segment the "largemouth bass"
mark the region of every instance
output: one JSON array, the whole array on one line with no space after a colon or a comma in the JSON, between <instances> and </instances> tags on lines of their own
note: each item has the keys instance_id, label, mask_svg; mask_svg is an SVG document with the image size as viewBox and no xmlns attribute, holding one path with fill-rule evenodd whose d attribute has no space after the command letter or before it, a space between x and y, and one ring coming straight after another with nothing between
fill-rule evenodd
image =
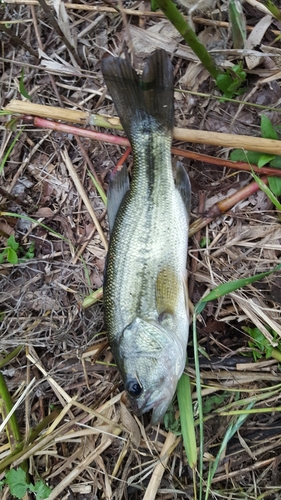
<instances>
[{"instance_id":1,"label":"largemouth bass","mask_svg":"<svg viewBox=\"0 0 281 500\"><path fill-rule=\"evenodd\" d=\"M105 321L109 343L134 411L141 414L153 409L151 424L156 424L162 419L174 395L178 380L184 370L188 337L189 323L186 288L186 267L190 202L190 185L188 175L180 164L177 168L174 179L171 161L171 146L174 114L173 103L173 69L167 53L163 51L156 51L148 60L140 80L133 68L124 60L110 56L102 60L102 72L125 132L131 142L134 160L133 175L131 185L125 167L112 178L108 191L108 212L110 231L110 238L104 286L104 299Z\"/></svg>"}]
</instances>

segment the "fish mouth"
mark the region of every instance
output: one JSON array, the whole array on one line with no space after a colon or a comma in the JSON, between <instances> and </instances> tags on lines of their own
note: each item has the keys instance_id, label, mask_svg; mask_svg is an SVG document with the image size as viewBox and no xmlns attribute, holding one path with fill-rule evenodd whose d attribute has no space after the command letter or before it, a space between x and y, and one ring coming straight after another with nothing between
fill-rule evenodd
<instances>
[{"instance_id":1,"label":"fish mouth","mask_svg":"<svg viewBox=\"0 0 281 500\"><path fill-rule=\"evenodd\" d=\"M139 404L138 405L138 401L134 400L131 398L130 398L132 409L133 407L134 414L135 412L137 416L140 416L154 408L154 403L150 401L151 394L150 396L150 394L145 398L146 399Z\"/></svg>"},{"instance_id":2,"label":"fish mouth","mask_svg":"<svg viewBox=\"0 0 281 500\"><path fill-rule=\"evenodd\" d=\"M163 401L153 407L153 410L151 420L151 425L157 425L163 418L166 413L167 410L170 403L170 401Z\"/></svg>"},{"instance_id":3,"label":"fish mouth","mask_svg":"<svg viewBox=\"0 0 281 500\"><path fill-rule=\"evenodd\" d=\"M170 402L169 398L168 401L166 397L155 400L151 400L152 394L149 394L140 404L135 400L131 400L131 404L134 412L138 417L152 410L151 425L157 425L163 418L166 412Z\"/></svg>"}]
</instances>

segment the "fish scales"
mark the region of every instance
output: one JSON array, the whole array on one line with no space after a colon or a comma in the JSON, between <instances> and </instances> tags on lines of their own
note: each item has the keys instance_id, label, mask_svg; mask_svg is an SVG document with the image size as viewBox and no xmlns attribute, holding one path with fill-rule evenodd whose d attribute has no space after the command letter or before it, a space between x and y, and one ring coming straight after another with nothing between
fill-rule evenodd
<instances>
[{"instance_id":1,"label":"fish scales","mask_svg":"<svg viewBox=\"0 0 281 500\"><path fill-rule=\"evenodd\" d=\"M124 129L132 144L134 165L132 181L129 190L125 172L117 173L110 183L108 195L108 211L110 223L110 239L104 286L104 298L105 320L109 342L123 381L135 411L140 414L153 408L152 423L160 422L176 390L177 381L184 370L189 327L186 288L186 267L190 197L189 179L182 166L178 166L175 181L171 161L171 148L173 121L173 78L172 65L165 51L157 51L149 59L140 80L131 66L124 60L110 57L103 60L102 71Z\"/></svg>"}]
</instances>

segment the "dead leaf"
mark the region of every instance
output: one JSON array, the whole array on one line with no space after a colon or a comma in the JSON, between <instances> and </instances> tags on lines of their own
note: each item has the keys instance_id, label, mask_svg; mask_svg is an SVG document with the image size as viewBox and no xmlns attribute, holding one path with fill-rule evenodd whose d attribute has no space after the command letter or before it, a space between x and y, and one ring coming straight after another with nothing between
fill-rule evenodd
<instances>
[{"instance_id":1,"label":"dead leaf","mask_svg":"<svg viewBox=\"0 0 281 500\"><path fill-rule=\"evenodd\" d=\"M25 195L26 189L31 187L32 185L33 187L33 182L27 179L28 178L24 176L17 180L17 181L12 190L12 194L13 194L19 197L23 197Z\"/></svg>"},{"instance_id":2,"label":"dead leaf","mask_svg":"<svg viewBox=\"0 0 281 500\"><path fill-rule=\"evenodd\" d=\"M163 49L170 54L174 53L177 57L181 57L184 59L194 61L200 61L197 57L189 47L181 45L173 38L171 34L164 37L163 31L161 34L155 32L150 29L144 30L133 25L129 25L129 30L135 52L139 58L143 58L147 56L157 49Z\"/></svg>"},{"instance_id":3,"label":"dead leaf","mask_svg":"<svg viewBox=\"0 0 281 500\"><path fill-rule=\"evenodd\" d=\"M261 45L261 47L260 47L263 52L268 53L270 54L270 58L274 60L276 67L277 68L279 69L281 65L281 49L276 47L272 47L267 45ZM280 79L280 76L279 77Z\"/></svg>"},{"instance_id":4,"label":"dead leaf","mask_svg":"<svg viewBox=\"0 0 281 500\"><path fill-rule=\"evenodd\" d=\"M94 240L92 240L87 246L88 251L96 257L101 259L105 258L106 252L104 249L99 246L95 244Z\"/></svg>"},{"instance_id":5,"label":"dead leaf","mask_svg":"<svg viewBox=\"0 0 281 500\"><path fill-rule=\"evenodd\" d=\"M91 284L93 289L97 289L101 287L103 283L103 276L102 272L101 275L95 268L94 270L91 274L90 278L91 280Z\"/></svg>"},{"instance_id":6,"label":"dead leaf","mask_svg":"<svg viewBox=\"0 0 281 500\"><path fill-rule=\"evenodd\" d=\"M1 234L9 236L14 233L14 229L3 219L0 219L0 234Z\"/></svg>"},{"instance_id":7,"label":"dead leaf","mask_svg":"<svg viewBox=\"0 0 281 500\"><path fill-rule=\"evenodd\" d=\"M258 22L249 36L245 43L245 49L249 50L253 49L260 44L263 38L265 33L270 25L272 21L272 15L266 15ZM252 69L259 65L264 56L251 55L247 55L245 58L248 69Z\"/></svg>"},{"instance_id":8,"label":"dead leaf","mask_svg":"<svg viewBox=\"0 0 281 500\"><path fill-rule=\"evenodd\" d=\"M60 309L60 305L57 299L51 297L46 294L48 293L42 293L42 291L36 291L34 292L27 292L25 295L25 304L28 309L31 309L39 312L45 312L49 310L53 311L57 311Z\"/></svg>"},{"instance_id":9,"label":"dead leaf","mask_svg":"<svg viewBox=\"0 0 281 500\"><path fill-rule=\"evenodd\" d=\"M64 4L61 0L54 0L53 5L57 15L59 25L66 38L71 45L76 48L76 44L74 39L71 34L69 22L69 18Z\"/></svg>"},{"instance_id":10,"label":"dead leaf","mask_svg":"<svg viewBox=\"0 0 281 500\"><path fill-rule=\"evenodd\" d=\"M133 444L139 449L141 438L140 432L137 424L135 420L124 404L120 401L121 413L121 420L123 425L130 433Z\"/></svg>"},{"instance_id":11,"label":"dead leaf","mask_svg":"<svg viewBox=\"0 0 281 500\"><path fill-rule=\"evenodd\" d=\"M42 207L38 209L38 210L34 215L35 217L44 218L50 218L54 216L54 212L48 207Z\"/></svg>"},{"instance_id":12,"label":"dead leaf","mask_svg":"<svg viewBox=\"0 0 281 500\"><path fill-rule=\"evenodd\" d=\"M54 189L50 182L44 181L41 183L43 184L43 188L42 203L46 203L50 198L54 190Z\"/></svg>"},{"instance_id":13,"label":"dead leaf","mask_svg":"<svg viewBox=\"0 0 281 500\"><path fill-rule=\"evenodd\" d=\"M210 77L209 72L205 69L201 63L193 63L191 62L188 66L187 70L184 75L180 78L179 82L182 86L184 89L191 90L196 92L201 84L201 83L205 81Z\"/></svg>"},{"instance_id":14,"label":"dead leaf","mask_svg":"<svg viewBox=\"0 0 281 500\"><path fill-rule=\"evenodd\" d=\"M41 60L41 65L45 68L55 74L62 75L60 74L66 75L70 75L80 77L82 77L82 75L78 68L79 67L75 68L70 64L65 61L56 54L54 54L53 59L49 56L38 47L39 56ZM58 61L54 60L57 59Z\"/></svg>"}]
</instances>

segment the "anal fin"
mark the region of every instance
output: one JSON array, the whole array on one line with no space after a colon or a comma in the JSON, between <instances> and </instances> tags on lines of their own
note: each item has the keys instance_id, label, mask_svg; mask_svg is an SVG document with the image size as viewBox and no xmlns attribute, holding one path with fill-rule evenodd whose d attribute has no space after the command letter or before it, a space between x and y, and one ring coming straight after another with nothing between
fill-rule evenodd
<instances>
[{"instance_id":1,"label":"anal fin","mask_svg":"<svg viewBox=\"0 0 281 500\"><path fill-rule=\"evenodd\" d=\"M111 234L117 213L124 196L129 189L130 188L129 177L127 172L127 168L123 166L117 173L113 174L110 180L107 195L107 209L109 224L109 229Z\"/></svg>"},{"instance_id":2,"label":"anal fin","mask_svg":"<svg viewBox=\"0 0 281 500\"><path fill-rule=\"evenodd\" d=\"M191 209L191 186L190 182L189 177L182 163L178 162L177 161L176 172L175 185L180 194L187 211L188 217L189 217Z\"/></svg>"}]
</instances>

